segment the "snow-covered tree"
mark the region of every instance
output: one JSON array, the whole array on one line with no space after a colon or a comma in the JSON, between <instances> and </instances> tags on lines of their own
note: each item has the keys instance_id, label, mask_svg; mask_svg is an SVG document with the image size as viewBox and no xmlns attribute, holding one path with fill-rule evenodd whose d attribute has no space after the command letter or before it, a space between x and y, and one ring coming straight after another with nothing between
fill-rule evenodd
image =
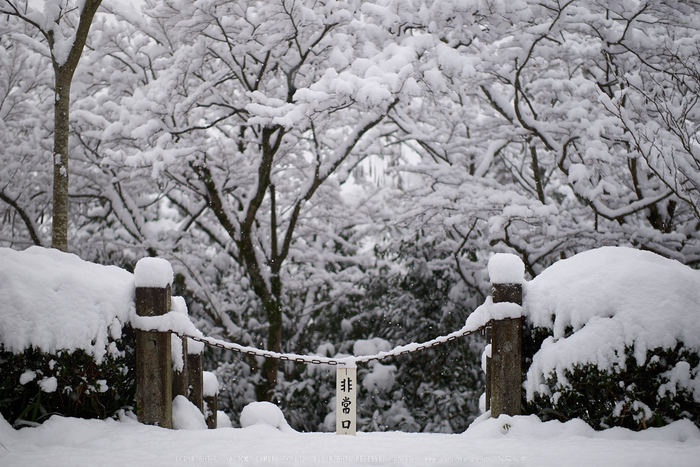
<instances>
[{"instance_id":1,"label":"snow-covered tree","mask_svg":"<svg viewBox=\"0 0 700 467\"><path fill-rule=\"evenodd\" d=\"M112 1L97 15L72 83L71 124L71 225L84 258L130 267L143 254L166 256L176 266L176 292L187 296L191 312L205 332L266 349L299 352L350 352L356 339L420 340L450 329L489 293L484 263L493 250L517 252L533 277L557 259L595 246L629 244L692 264L698 263L696 96L697 87L696 2L438 0L310 1L146 0L143 13ZM51 58L39 35L12 17L1 25L19 31L2 39L1 87L8 97L1 104L3 155L2 177L3 235L15 244L43 242L51 197L46 192L50 155L50 122L45 122L52 91L44 70ZM309 395L307 382L315 370L248 357L222 365L222 372L235 368L241 383L232 398L287 399L282 389ZM472 393L455 386L447 392L464 407L474 406ZM447 429L433 412L418 420L421 429ZM396 364L396 380L407 381L418 370ZM437 377L422 388L444 392L444 380ZM385 394L363 407L381 412ZM313 407L326 405L324 382ZM389 408L384 419L404 413ZM406 408L419 404L406 395ZM422 291L440 287L434 297ZM313 428L323 420L305 419Z\"/></svg>"},{"instance_id":2,"label":"snow-covered tree","mask_svg":"<svg viewBox=\"0 0 700 467\"><path fill-rule=\"evenodd\" d=\"M41 11L32 8L27 0L3 0L0 4L0 13L18 18L36 28L44 39L43 45L34 38L28 36L26 41L50 58L54 73L54 99L53 152L52 156L53 168L52 224L52 247L64 251L68 249L69 161L70 105L72 80L82 54L94 16L103 0L46 0Z\"/></svg>"},{"instance_id":3,"label":"snow-covered tree","mask_svg":"<svg viewBox=\"0 0 700 467\"><path fill-rule=\"evenodd\" d=\"M489 250L502 249L520 254L531 277L558 258L599 245L630 244L693 264L697 261L697 205L688 193L693 191L687 156L679 154L685 140L685 154L692 154L692 94L677 80L693 63L687 43L696 40L689 26L698 15L697 6L681 2L656 2L524 1L520 2L474 2L463 14L450 16L447 21L465 23L477 19L481 27L469 36L457 28L441 27L445 34L441 54L444 79L436 79L432 95L397 121L422 157L422 165L406 168L426 177L408 197L423 199L406 217L416 228L441 229L445 248L451 248L466 283L478 287L478 273ZM638 76L655 73L649 64L664 61L655 76L666 73L666 95L654 103L632 89L640 86ZM687 109L682 132L669 120L671 109ZM661 147L677 148L666 152L666 168L658 162ZM668 167L686 167L671 173ZM657 108L670 106L664 114ZM654 136L654 144L644 143Z\"/></svg>"},{"instance_id":4,"label":"snow-covered tree","mask_svg":"<svg viewBox=\"0 0 700 467\"><path fill-rule=\"evenodd\" d=\"M152 2L145 11L148 17L121 50L102 48L105 61L121 60L123 73L140 79L125 87L113 82L101 93L81 101L80 124L86 126L80 143L100 161L100 170L113 170L115 176L102 189L104 212L113 215L135 243L175 259L185 279L185 285L204 305L205 313L236 340L252 339L244 330L246 307L264 310L255 320L266 328L266 342L249 342L276 351L295 343L312 315L318 289L326 287L338 294L353 287L367 263L367 255L358 254L362 238L381 225L383 206L381 192L370 203L341 197L341 186L349 180L353 169L370 156L397 156L400 148L389 146L395 126L386 127L387 115L423 92L413 75L418 49L396 44L397 32L374 23L365 13L373 5L359 2L213 2L203 4ZM270 359L263 364L258 397L270 398L277 380L278 362ZM147 176L161 184L158 195L133 182ZM107 99L111 101L107 109L98 106ZM170 219L162 219L162 212L169 211Z\"/></svg>"},{"instance_id":5,"label":"snow-covered tree","mask_svg":"<svg viewBox=\"0 0 700 467\"><path fill-rule=\"evenodd\" d=\"M17 247L25 247L29 245L44 245L46 233L42 231L42 220L50 217L51 194L49 188L51 184L50 173L51 148L47 141L50 137L51 124L48 120L52 106L51 75L48 61L22 42L22 38L31 38L30 42L38 40L30 25L8 19L6 15L0 18L0 61L2 65L0 72L0 215L2 219L0 234L2 244Z\"/></svg>"}]
</instances>

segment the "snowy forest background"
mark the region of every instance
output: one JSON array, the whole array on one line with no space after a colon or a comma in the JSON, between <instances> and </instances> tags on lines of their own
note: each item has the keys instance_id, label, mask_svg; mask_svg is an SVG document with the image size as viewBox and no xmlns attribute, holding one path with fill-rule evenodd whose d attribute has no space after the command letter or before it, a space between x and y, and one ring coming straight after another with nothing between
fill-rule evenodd
<instances>
[{"instance_id":1,"label":"snowy forest background","mask_svg":"<svg viewBox=\"0 0 700 467\"><path fill-rule=\"evenodd\" d=\"M47 0L43 4L18 0L0 0L0 245L20 250L32 245L55 246L61 224L67 250L86 260L130 269L146 254L168 258L176 271L175 295L183 295L202 332L251 346L294 353L351 354L357 340L381 350L455 331L490 292L485 263L494 251L519 254L531 279L559 259L603 245L624 245L649 250L697 268L700 261L700 147L698 143L700 68L700 2L677 0L434 0L269 0L147 0L137 7L121 0ZM478 413L482 341L468 340L359 370L362 387L358 417L369 430L463 431ZM205 366L216 371L225 387L219 399L227 411L236 413L252 399L276 401L296 430L322 430L335 382L329 370L208 351ZM63 123L69 122L65 151L59 146ZM87 33L85 11L97 11Z\"/></svg>"}]
</instances>

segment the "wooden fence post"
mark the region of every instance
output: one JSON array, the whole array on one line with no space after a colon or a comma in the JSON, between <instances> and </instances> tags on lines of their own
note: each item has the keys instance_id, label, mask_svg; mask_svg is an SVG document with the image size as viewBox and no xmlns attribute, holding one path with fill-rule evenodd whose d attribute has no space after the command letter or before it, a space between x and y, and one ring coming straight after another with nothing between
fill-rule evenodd
<instances>
[{"instance_id":1,"label":"wooden fence post","mask_svg":"<svg viewBox=\"0 0 700 467\"><path fill-rule=\"evenodd\" d=\"M188 352L186 356L187 360L187 369L188 389L187 398L206 416L204 401L204 392L203 373L202 354L204 345L198 342L192 341L188 337Z\"/></svg>"},{"instance_id":2,"label":"wooden fence post","mask_svg":"<svg viewBox=\"0 0 700 467\"><path fill-rule=\"evenodd\" d=\"M189 381L188 361L189 339L182 339L176 335L171 334L172 344L173 374L173 386L172 393L173 399L179 395L189 397ZM171 297L171 311L182 313L186 315L188 314L186 302L183 297L177 296Z\"/></svg>"},{"instance_id":3,"label":"wooden fence post","mask_svg":"<svg viewBox=\"0 0 700 467\"><path fill-rule=\"evenodd\" d=\"M218 405L218 397L219 387L218 380L215 374L211 372L200 372L204 381L203 390L205 411L202 412L205 415L206 423L209 429L217 429Z\"/></svg>"},{"instance_id":4,"label":"wooden fence post","mask_svg":"<svg viewBox=\"0 0 700 467\"><path fill-rule=\"evenodd\" d=\"M141 423L168 428L172 428L172 373L171 336L170 332L159 332L143 331L136 329L136 372L137 386L136 390L137 416ZM144 258L138 262L134 272L135 284L135 304L137 316L159 316L171 311L171 295L172 269L166 260L155 258ZM162 272L165 268L164 261L171 273L169 281L164 281Z\"/></svg>"},{"instance_id":5,"label":"wooden fence post","mask_svg":"<svg viewBox=\"0 0 700 467\"><path fill-rule=\"evenodd\" d=\"M490 368L491 388L490 386L491 397L490 404L491 416L495 418L502 414L511 415L517 415L521 414L522 369L521 357L522 351L522 317L518 316L492 320L491 364ZM493 256L489 263L489 273L492 283L492 296L494 305L500 303L511 303L522 306L522 286L524 274L524 267L522 261L517 256L508 254L501 254Z\"/></svg>"},{"instance_id":6,"label":"wooden fence post","mask_svg":"<svg viewBox=\"0 0 700 467\"><path fill-rule=\"evenodd\" d=\"M179 395L182 395L188 397L188 346L187 339L181 339L177 336L171 335L173 350L173 386L172 393L173 399ZM182 368L178 368L174 361L175 356L175 352L181 353L182 363ZM174 348L177 346L181 347L178 349Z\"/></svg>"},{"instance_id":7,"label":"wooden fence post","mask_svg":"<svg viewBox=\"0 0 700 467\"><path fill-rule=\"evenodd\" d=\"M492 361L491 355L492 347L489 347L488 350L487 355L485 355L485 411L489 411L491 407L491 387ZM487 327L485 331L486 337L486 342L488 346L492 346L492 331L491 327Z\"/></svg>"}]
</instances>

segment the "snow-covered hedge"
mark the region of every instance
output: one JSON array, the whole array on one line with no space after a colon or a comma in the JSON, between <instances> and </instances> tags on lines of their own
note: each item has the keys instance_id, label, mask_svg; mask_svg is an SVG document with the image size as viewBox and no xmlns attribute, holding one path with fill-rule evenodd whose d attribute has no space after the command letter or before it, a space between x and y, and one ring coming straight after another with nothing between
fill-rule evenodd
<instances>
[{"instance_id":1,"label":"snow-covered hedge","mask_svg":"<svg viewBox=\"0 0 700 467\"><path fill-rule=\"evenodd\" d=\"M133 311L134 280L132 274L119 268L86 262L74 255L37 247L33 247L21 252L0 247L0 385L0 410L8 421L23 420L36 421L51 413L92 418L110 416L123 406L132 405L135 387L134 364L134 346L129 324Z\"/></svg>"},{"instance_id":2,"label":"snow-covered hedge","mask_svg":"<svg viewBox=\"0 0 700 467\"><path fill-rule=\"evenodd\" d=\"M700 424L700 272L650 252L626 248L607 247L586 252L556 263L525 285L523 307L528 325L524 337L525 357L528 364L525 386L528 409L541 415L566 419L582 418L594 427L621 426L636 428L662 424L681 418L689 418Z\"/></svg>"}]
</instances>

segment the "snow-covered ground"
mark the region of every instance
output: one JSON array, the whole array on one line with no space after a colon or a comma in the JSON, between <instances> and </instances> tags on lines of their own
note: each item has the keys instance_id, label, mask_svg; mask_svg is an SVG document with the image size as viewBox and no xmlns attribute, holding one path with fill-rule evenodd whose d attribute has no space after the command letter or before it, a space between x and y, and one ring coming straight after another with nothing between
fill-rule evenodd
<instances>
[{"instance_id":1,"label":"snow-covered ground","mask_svg":"<svg viewBox=\"0 0 700 467\"><path fill-rule=\"evenodd\" d=\"M132 416L122 414L119 420L84 420L53 416L41 426L16 430L0 417L0 466L149 466L191 464L257 466L278 465L407 466L505 464L540 466L667 466L700 466L700 430L688 419L640 432L617 428L597 432L580 420L542 422L535 416L489 418L483 415L462 434L368 433L346 436L327 433L297 433L285 423L281 414L261 406L240 419L245 428L193 429L171 430L139 424ZM529 379L529 392L548 371L560 371L575 362L590 362L606 367L625 344L633 343L642 361L648 347L672 347L678 339L695 348L699 346L700 273L675 262L632 249L603 248L558 263L525 286L525 301L522 311L541 326L553 328L554 334L536 357ZM132 275L116 268L88 264L73 255L32 247L23 253L0 248L0 339L9 350L21 351L31 345L46 350L83 348L97 359L114 350L107 344L109 335L118 337L123 323L134 319L132 296L134 283ZM684 374L673 380L671 390L682 387L700 396L700 377L687 366ZM180 428L204 428L200 414L189 416L185 406L177 416ZM466 325L478 325L499 310L487 304L470 317ZM523 271L519 267L516 275L500 279L511 282L519 281ZM599 341L612 328L618 338ZM561 331L568 326L576 332L569 338ZM79 296L80 308L65 295ZM39 318L36 313L52 316L52 321ZM496 263L491 274L500 273ZM167 283L173 273L167 268Z\"/></svg>"},{"instance_id":2,"label":"snow-covered ground","mask_svg":"<svg viewBox=\"0 0 700 467\"><path fill-rule=\"evenodd\" d=\"M597 433L580 420L563 423L554 421L543 423L534 416L492 419L480 418L463 434L435 434L394 432L378 433L359 433L355 436L344 436L328 433L299 433L259 423L245 428L221 428L214 430L171 430L143 425L126 416L119 421L81 420L54 416L41 426L16 431L0 418L0 466L150 466L194 465L269 466L418 466L511 465L534 466L697 466L700 462L700 431L690 421L679 421L665 427L636 432L618 428Z\"/></svg>"}]
</instances>

